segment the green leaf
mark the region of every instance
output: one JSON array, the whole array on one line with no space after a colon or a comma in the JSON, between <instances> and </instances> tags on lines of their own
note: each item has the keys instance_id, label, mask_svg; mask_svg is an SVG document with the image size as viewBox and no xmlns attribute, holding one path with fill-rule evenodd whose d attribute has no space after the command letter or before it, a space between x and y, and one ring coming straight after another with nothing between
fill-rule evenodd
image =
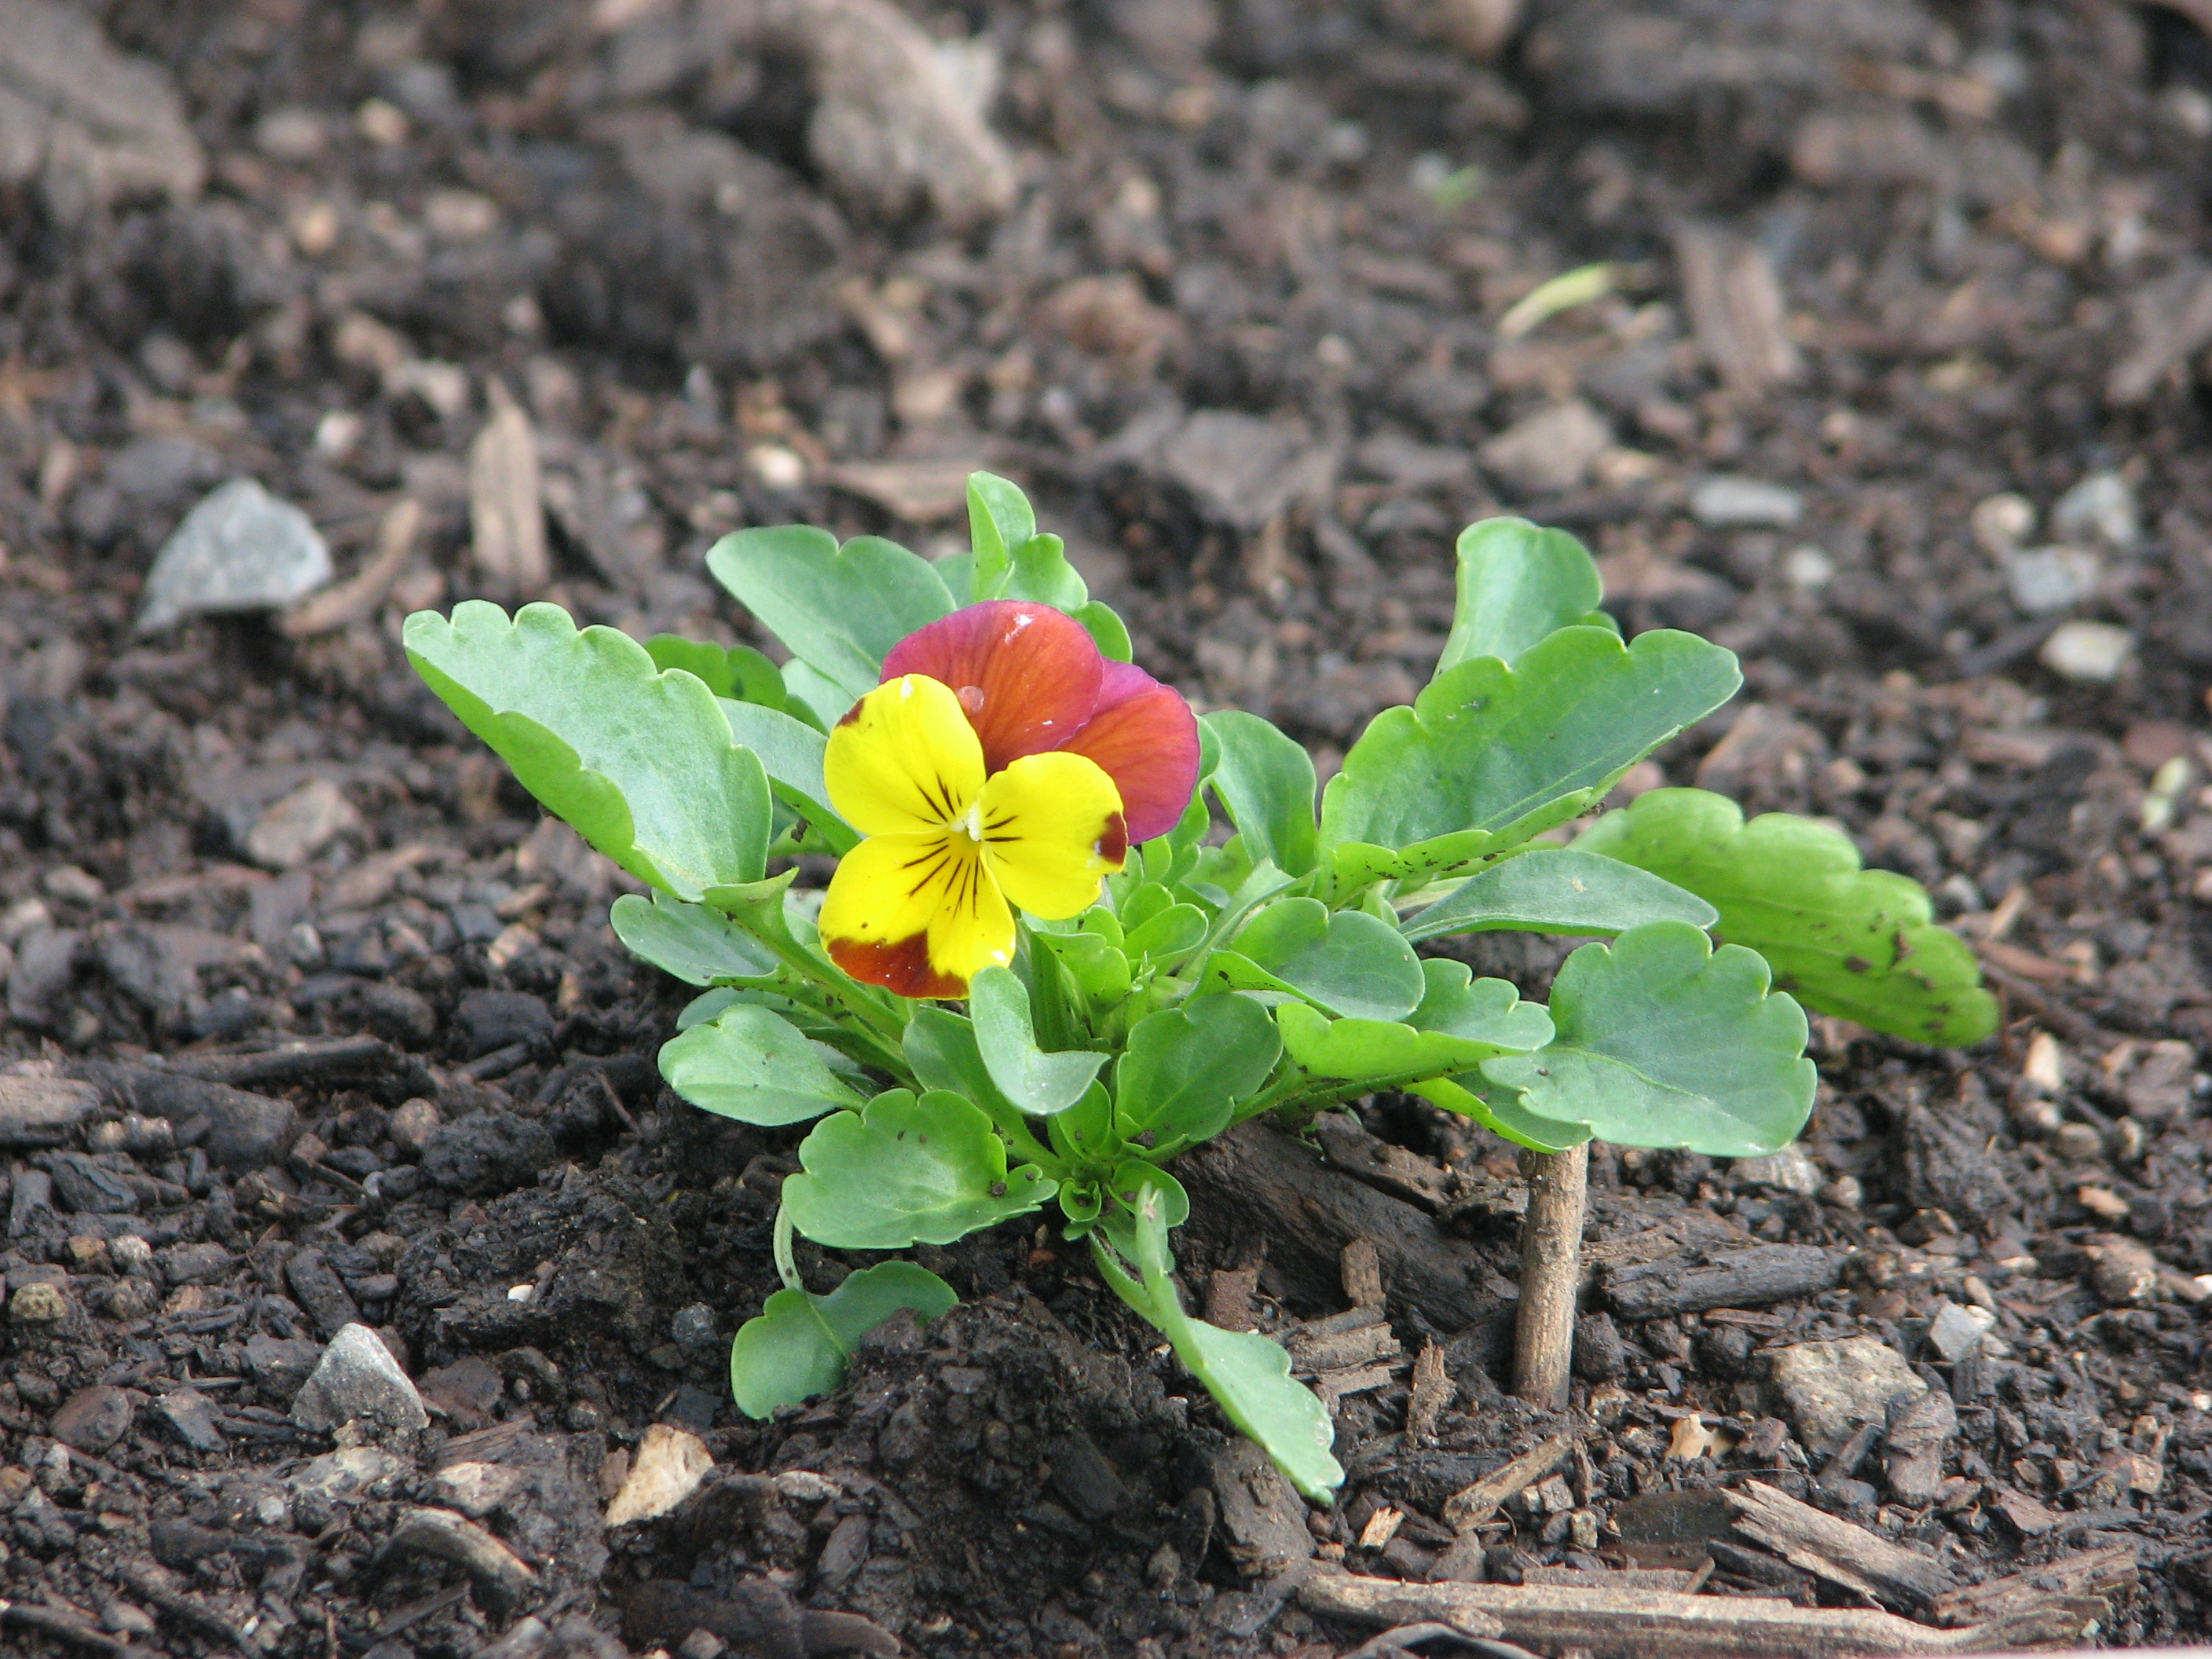
<instances>
[{"instance_id":1,"label":"green leaf","mask_svg":"<svg viewBox=\"0 0 2212 1659\"><path fill-rule=\"evenodd\" d=\"M895 1249L921 1243L942 1245L1039 1207L1057 1188L1033 1164L1009 1171L1006 1148L983 1111L953 1092L894 1090L878 1096L862 1113L842 1112L826 1118L808 1134L799 1151L803 1172L785 1181L781 1200L797 1231L818 1243L836 1249Z\"/></svg>"},{"instance_id":2,"label":"green leaf","mask_svg":"<svg viewBox=\"0 0 2212 1659\"><path fill-rule=\"evenodd\" d=\"M725 699L720 704L734 738L758 757L773 791L827 839L833 850L841 855L858 843L860 837L829 805L822 764L828 740L823 732L785 713L763 706Z\"/></svg>"},{"instance_id":3,"label":"green leaf","mask_svg":"<svg viewBox=\"0 0 2212 1659\"><path fill-rule=\"evenodd\" d=\"M1046 1127L1054 1153L1075 1171L1094 1176L1117 1165L1121 1159L1123 1142L1117 1130L1113 1100L1102 1083L1093 1081L1073 1107L1048 1119Z\"/></svg>"},{"instance_id":4,"label":"green leaf","mask_svg":"<svg viewBox=\"0 0 2212 1659\"><path fill-rule=\"evenodd\" d=\"M681 1097L708 1111L757 1125L772 1127L804 1121L836 1109L859 1107L863 1097L836 1077L811 1042L780 1016L759 1006L738 1003L709 1023L691 1027L661 1047L659 1059L662 1076Z\"/></svg>"},{"instance_id":5,"label":"green leaf","mask_svg":"<svg viewBox=\"0 0 2212 1659\"><path fill-rule=\"evenodd\" d=\"M1929 897L1919 884L1889 872L1862 870L1858 852L1845 834L1827 825L1784 813L1763 814L1747 823L1739 806L1720 796L1694 789L1661 789L1644 793L1626 810L1603 817L1576 842L1576 848L1650 871L1716 906L1719 938L1758 951L1773 968L1777 984L1813 1009L1911 1040L1940 1046L1966 1046L1990 1036L1999 1018L1996 1000L1981 985L1978 966L1968 945L1932 921Z\"/></svg>"},{"instance_id":6,"label":"green leaf","mask_svg":"<svg viewBox=\"0 0 2212 1659\"><path fill-rule=\"evenodd\" d=\"M1127 628L1117 613L1102 601L1090 600L1070 613L1091 635L1102 654L1109 660L1126 663L1132 661L1133 652Z\"/></svg>"},{"instance_id":7,"label":"green leaf","mask_svg":"<svg viewBox=\"0 0 2212 1659\"><path fill-rule=\"evenodd\" d=\"M1579 1145L1593 1139L1589 1126L1543 1118L1526 1109L1519 1090L1485 1082L1479 1075L1470 1073L1450 1079L1437 1079L1410 1085L1408 1091L1442 1109L1467 1116L1508 1139L1540 1152L1553 1153Z\"/></svg>"},{"instance_id":8,"label":"green leaf","mask_svg":"<svg viewBox=\"0 0 2212 1659\"><path fill-rule=\"evenodd\" d=\"M973 596L977 602L1000 598L1012 573L1012 553L1036 535L1035 514L1024 492L1009 480L980 470L968 476L967 494L973 557Z\"/></svg>"},{"instance_id":9,"label":"green leaf","mask_svg":"<svg viewBox=\"0 0 2212 1659\"><path fill-rule=\"evenodd\" d=\"M1243 711L1228 710L1206 714L1201 722L1218 740L1219 759L1211 781L1255 861L1264 857L1293 877L1305 875L1316 861L1316 771L1309 752L1266 720Z\"/></svg>"},{"instance_id":10,"label":"green leaf","mask_svg":"<svg viewBox=\"0 0 2212 1659\"><path fill-rule=\"evenodd\" d=\"M1492 657L1509 663L1560 628L1585 623L1602 599L1602 583L1595 562L1578 540L1564 531L1542 528L1518 517L1495 517L1467 526L1457 540L1456 600L1453 624L1435 672L1438 676L1471 658Z\"/></svg>"},{"instance_id":11,"label":"green leaf","mask_svg":"<svg viewBox=\"0 0 2212 1659\"><path fill-rule=\"evenodd\" d=\"M1148 1186L1126 1226L1104 1225L1090 1236L1100 1273L1125 1302L1165 1335L1185 1365L1207 1389L1233 1425L1262 1448L1292 1486L1314 1503L1327 1504L1344 1480L1344 1472L1330 1452L1334 1432L1326 1410L1314 1394L1291 1379L1289 1356L1280 1345L1257 1333L1225 1331L1190 1317L1181 1306L1167 1247L1164 1200Z\"/></svg>"},{"instance_id":12,"label":"green leaf","mask_svg":"<svg viewBox=\"0 0 2212 1659\"><path fill-rule=\"evenodd\" d=\"M1810 1113L1817 1079L1814 1064L1802 1054L1808 1029L1802 1011L1788 995L1770 992L1767 964L1756 952L1732 944L1714 950L1704 933L1686 923L1662 921L1624 932L1612 945L1588 945L1573 952L1555 979L1550 1007L1559 1036L1542 1051L1487 1060L1480 1071L1488 1083L1520 1090L1524 1108L1544 1118L1588 1125L1597 1137L1620 1144L1691 1150L1715 1157L1754 1157L1776 1151L1796 1138Z\"/></svg>"},{"instance_id":13,"label":"green leaf","mask_svg":"<svg viewBox=\"0 0 2212 1659\"><path fill-rule=\"evenodd\" d=\"M1164 959L1179 956L1196 947L1205 938L1210 927L1205 912L1193 905L1176 904L1160 911L1127 933L1125 950L1128 955Z\"/></svg>"},{"instance_id":14,"label":"green leaf","mask_svg":"<svg viewBox=\"0 0 2212 1659\"><path fill-rule=\"evenodd\" d=\"M1089 604L1088 589L1081 576L1066 558L1063 539L1054 534L1035 535L1012 550L1011 572L1000 598L1048 605L1073 616Z\"/></svg>"},{"instance_id":15,"label":"green leaf","mask_svg":"<svg viewBox=\"0 0 2212 1659\"><path fill-rule=\"evenodd\" d=\"M785 691L780 670L761 653L747 646L726 647L708 642L690 641L669 633L649 638L645 646L658 669L681 669L701 679L718 696L779 709L784 707Z\"/></svg>"},{"instance_id":16,"label":"green leaf","mask_svg":"<svg viewBox=\"0 0 2212 1659\"><path fill-rule=\"evenodd\" d=\"M684 982L697 986L731 985L772 977L779 966L775 956L716 910L656 894L650 898L628 893L615 899L609 917L618 939L635 954Z\"/></svg>"},{"instance_id":17,"label":"green leaf","mask_svg":"<svg viewBox=\"0 0 2212 1659\"><path fill-rule=\"evenodd\" d=\"M1426 989L1419 1005L1404 1023L1359 1018L1329 1020L1304 1004L1287 1004L1276 1013L1285 1048L1294 1063L1312 1075L1337 1080L1410 1086L1420 1080L1467 1072L1492 1058L1541 1048L1554 1037L1553 1024L1541 1006L1520 1000L1516 987L1500 979L1471 982L1471 969L1462 963L1431 960L1421 963Z\"/></svg>"},{"instance_id":18,"label":"green leaf","mask_svg":"<svg viewBox=\"0 0 2212 1659\"><path fill-rule=\"evenodd\" d=\"M1425 987L1423 1000L1405 1022L1418 1031L1434 1032L1467 1041L1494 1044L1507 1050L1528 1052L1545 1046L1555 1036L1552 1021L1541 1005L1520 1000L1517 988L1508 981L1492 978L1473 980L1471 969L1463 963L1431 958L1420 963Z\"/></svg>"},{"instance_id":19,"label":"green leaf","mask_svg":"<svg viewBox=\"0 0 2212 1659\"><path fill-rule=\"evenodd\" d=\"M1386 710L1372 721L1323 795L1322 841L1402 848L1437 837L1477 830L1496 846L1521 841L1589 809L1640 757L1728 700L1741 681L1734 654L1691 635L1666 629L1646 632L1628 645L1600 629L1577 626L1558 630L1527 651L1511 668L1487 656L1469 660L1437 677L1412 706Z\"/></svg>"},{"instance_id":20,"label":"green leaf","mask_svg":"<svg viewBox=\"0 0 2212 1659\"><path fill-rule=\"evenodd\" d=\"M851 1352L868 1333L901 1310L912 1310L923 1323L957 1305L957 1297L945 1282L911 1261L889 1261L851 1273L836 1290L823 1297L787 1287L768 1297L762 1313L742 1326L732 1346L731 1376L734 1401L750 1418L766 1419L781 1407L795 1405L840 1386Z\"/></svg>"},{"instance_id":21,"label":"green leaf","mask_svg":"<svg viewBox=\"0 0 2212 1659\"><path fill-rule=\"evenodd\" d=\"M1129 957L1120 945L1095 932L1086 930L1068 933L1032 932L1032 942L1049 951L1057 959L1062 970L1096 1009L1116 1006L1128 994L1132 975Z\"/></svg>"},{"instance_id":22,"label":"green leaf","mask_svg":"<svg viewBox=\"0 0 2212 1659\"><path fill-rule=\"evenodd\" d=\"M1109 1055L1090 1052L1046 1052L1038 1047L1033 1030L1029 992L1013 972L996 966L984 968L972 978L969 989L970 1012L977 1042L989 1074L1003 1095L1024 1112L1047 1117L1077 1104Z\"/></svg>"},{"instance_id":23,"label":"green leaf","mask_svg":"<svg viewBox=\"0 0 2212 1659\"><path fill-rule=\"evenodd\" d=\"M1332 914L1316 900L1292 897L1267 906L1235 937L1233 951L1219 952L1215 958L1232 983L1245 988L1287 990L1340 1016L1384 1020L1401 1019L1419 1005L1426 988L1419 959L1397 930L1373 916L1352 909ZM1248 985L1250 969L1256 969L1260 977Z\"/></svg>"},{"instance_id":24,"label":"green leaf","mask_svg":"<svg viewBox=\"0 0 2212 1659\"><path fill-rule=\"evenodd\" d=\"M1155 1148L1205 1140L1227 1127L1235 1103L1264 1085L1282 1048L1274 1022L1265 1009L1245 996L1232 994L1198 998L1143 1017L1132 1027L1114 1079L1122 1133L1133 1139L1152 1133Z\"/></svg>"},{"instance_id":25,"label":"green leaf","mask_svg":"<svg viewBox=\"0 0 2212 1659\"><path fill-rule=\"evenodd\" d=\"M723 538L707 556L711 572L800 659L832 684L843 702L824 709L797 684L791 686L827 718L833 718L878 684L884 659L900 640L954 608L944 582L926 561L882 538L860 537L839 547L828 532L804 526L742 530Z\"/></svg>"},{"instance_id":26,"label":"green leaf","mask_svg":"<svg viewBox=\"0 0 2212 1659\"><path fill-rule=\"evenodd\" d=\"M1443 899L1401 924L1403 933L1413 942L1449 934L1509 929L1570 935L1610 935L1650 921L1680 921L1699 927L1711 927L1718 915L1705 900L1643 870L1578 848L1540 848L1513 857L1470 878Z\"/></svg>"},{"instance_id":27,"label":"green leaf","mask_svg":"<svg viewBox=\"0 0 2212 1659\"><path fill-rule=\"evenodd\" d=\"M410 663L465 726L505 759L524 787L596 848L639 878L682 899L696 899L710 885L758 880L763 872L771 819L766 779L757 758L735 743L711 691L687 672L660 672L645 649L613 628L595 627L579 632L565 612L546 603L526 605L513 618L487 601L465 601L449 620L426 611L407 618L403 638Z\"/></svg>"},{"instance_id":28,"label":"green leaf","mask_svg":"<svg viewBox=\"0 0 2212 1659\"><path fill-rule=\"evenodd\" d=\"M951 1011L924 1004L915 1006L903 1036L903 1054L916 1079L926 1090L948 1091L967 1099L1002 1127L1019 1122L1020 1110L1000 1091L983 1060L971 1021Z\"/></svg>"}]
</instances>

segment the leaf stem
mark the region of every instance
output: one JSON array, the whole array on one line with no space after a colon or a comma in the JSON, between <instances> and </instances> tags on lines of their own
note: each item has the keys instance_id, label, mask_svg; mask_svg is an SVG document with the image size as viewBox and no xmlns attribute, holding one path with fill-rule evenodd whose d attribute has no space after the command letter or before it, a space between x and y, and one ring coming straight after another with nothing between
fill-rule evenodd
<instances>
[{"instance_id":1,"label":"leaf stem","mask_svg":"<svg viewBox=\"0 0 2212 1659\"><path fill-rule=\"evenodd\" d=\"M793 1249L794 1228L788 1212L780 1200L772 1230L772 1254L775 1265L785 1286L805 1294L805 1287L796 1264Z\"/></svg>"}]
</instances>

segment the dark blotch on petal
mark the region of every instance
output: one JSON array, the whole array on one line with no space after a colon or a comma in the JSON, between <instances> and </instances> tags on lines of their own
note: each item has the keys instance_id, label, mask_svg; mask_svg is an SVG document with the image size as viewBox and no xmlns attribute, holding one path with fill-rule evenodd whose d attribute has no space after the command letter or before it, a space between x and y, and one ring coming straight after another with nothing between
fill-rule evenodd
<instances>
[{"instance_id":1,"label":"dark blotch on petal","mask_svg":"<svg viewBox=\"0 0 2212 1659\"><path fill-rule=\"evenodd\" d=\"M1103 860L1117 869L1125 863L1129 845L1125 818L1121 812L1110 814L1103 830L1096 844L1096 850Z\"/></svg>"},{"instance_id":2,"label":"dark blotch on petal","mask_svg":"<svg viewBox=\"0 0 2212 1659\"><path fill-rule=\"evenodd\" d=\"M854 979L884 987L902 996L915 999L964 998L968 991L967 982L934 969L929 959L926 932L896 941L874 941L835 939L823 940L827 952L840 969Z\"/></svg>"}]
</instances>

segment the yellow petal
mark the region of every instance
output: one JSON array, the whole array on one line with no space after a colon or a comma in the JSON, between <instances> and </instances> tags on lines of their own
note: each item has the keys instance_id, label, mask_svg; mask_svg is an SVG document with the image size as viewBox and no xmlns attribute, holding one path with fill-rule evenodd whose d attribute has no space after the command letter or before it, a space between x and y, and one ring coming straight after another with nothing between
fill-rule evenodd
<instances>
[{"instance_id":1,"label":"yellow petal","mask_svg":"<svg viewBox=\"0 0 2212 1659\"><path fill-rule=\"evenodd\" d=\"M1097 901L1103 876L1121 867L1127 848L1120 793L1108 773L1087 757L1064 752L1050 752L1018 758L988 780L976 802L986 866L1010 902L1048 921L1074 916Z\"/></svg>"},{"instance_id":2,"label":"yellow petal","mask_svg":"<svg viewBox=\"0 0 2212 1659\"><path fill-rule=\"evenodd\" d=\"M967 811L985 779L981 745L952 690L938 681L919 675L907 675L886 683L864 696L830 732L823 763L830 806L864 836L928 832L955 822Z\"/></svg>"},{"instance_id":3,"label":"yellow petal","mask_svg":"<svg viewBox=\"0 0 2212 1659\"><path fill-rule=\"evenodd\" d=\"M984 966L1009 963L1014 948L1014 924L1005 901L984 870L979 847L960 831L878 836L864 841L841 860L818 916L824 950L846 974L912 998L965 996L968 981Z\"/></svg>"}]
</instances>

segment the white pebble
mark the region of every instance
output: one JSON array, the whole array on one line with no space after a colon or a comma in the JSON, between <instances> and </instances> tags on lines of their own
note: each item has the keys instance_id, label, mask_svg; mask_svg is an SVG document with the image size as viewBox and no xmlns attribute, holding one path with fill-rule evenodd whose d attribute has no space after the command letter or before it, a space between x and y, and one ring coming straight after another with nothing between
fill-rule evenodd
<instances>
[{"instance_id":1,"label":"white pebble","mask_svg":"<svg viewBox=\"0 0 2212 1659\"><path fill-rule=\"evenodd\" d=\"M1694 486L1690 501L1692 515L1708 527L1785 527L1796 524L1802 515L1804 500L1797 491L1764 480L1731 476L1717 476L1705 478Z\"/></svg>"},{"instance_id":2,"label":"white pebble","mask_svg":"<svg viewBox=\"0 0 2212 1659\"><path fill-rule=\"evenodd\" d=\"M2039 659L2047 667L2064 678L2081 684L2108 684L2115 681L2136 649L2135 637L2126 629L2110 623L2075 620L2061 625L2046 641L2039 653Z\"/></svg>"},{"instance_id":3,"label":"white pebble","mask_svg":"<svg viewBox=\"0 0 2212 1659\"><path fill-rule=\"evenodd\" d=\"M2106 471L2087 476L2067 491L2052 507L2053 532L2070 540L2094 536L2118 550L2134 547L2142 536L2136 493L2125 477L2117 471Z\"/></svg>"}]
</instances>

